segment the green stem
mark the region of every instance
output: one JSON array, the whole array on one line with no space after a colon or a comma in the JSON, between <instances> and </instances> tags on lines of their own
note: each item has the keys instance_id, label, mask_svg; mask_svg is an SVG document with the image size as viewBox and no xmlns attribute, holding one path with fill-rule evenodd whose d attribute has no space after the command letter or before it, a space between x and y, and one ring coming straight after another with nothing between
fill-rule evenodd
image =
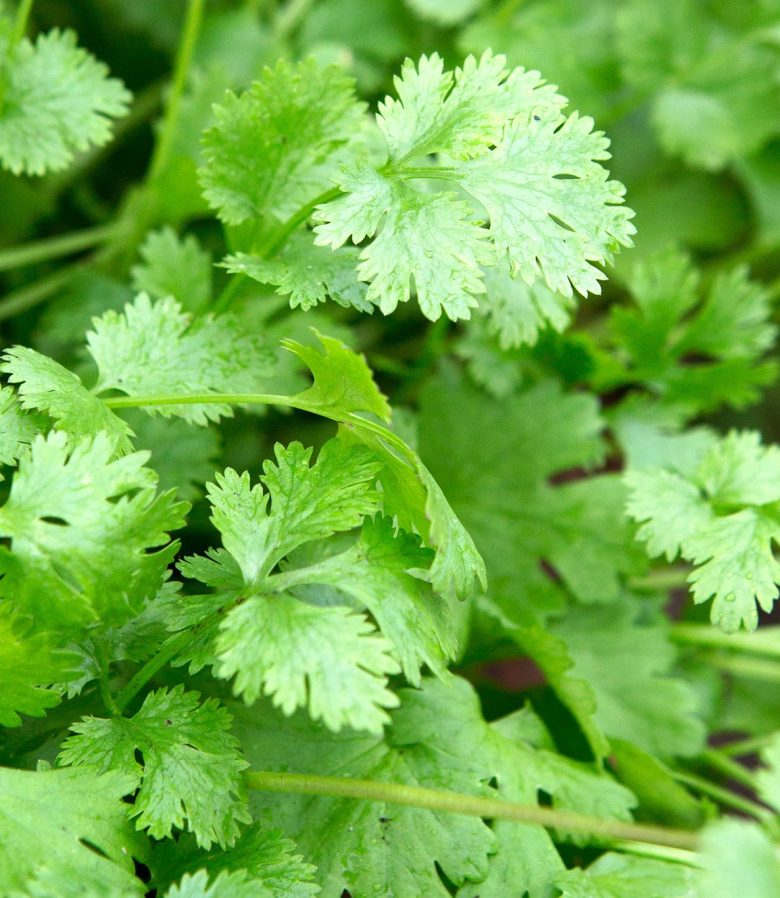
<instances>
[{"instance_id":1,"label":"green stem","mask_svg":"<svg viewBox=\"0 0 780 898\"><path fill-rule=\"evenodd\" d=\"M252 405L256 404L292 407L297 407L291 397L272 394L210 394L177 395L121 396L106 398L102 400L108 408L129 408L153 406L180 405L222 404L235 405Z\"/></svg>"},{"instance_id":2,"label":"green stem","mask_svg":"<svg viewBox=\"0 0 780 898\"><path fill-rule=\"evenodd\" d=\"M719 751L724 755L728 757L742 757L755 754L763 749L774 738L775 732L763 735L752 737L736 741L720 747Z\"/></svg>"},{"instance_id":3,"label":"green stem","mask_svg":"<svg viewBox=\"0 0 780 898\"><path fill-rule=\"evenodd\" d=\"M280 227L266 244L257 250L256 254L267 259L273 257L282 249L293 232L308 220L317 206L332 201L344 193L338 188L332 188L319 195L302 207L285 222ZM223 313L228 310L241 291L246 279L245 275L234 275L230 280L212 307L212 311L217 314Z\"/></svg>"},{"instance_id":4,"label":"green stem","mask_svg":"<svg viewBox=\"0 0 780 898\"><path fill-rule=\"evenodd\" d=\"M692 867L701 867L702 863L698 855L687 849L676 848L639 841L625 840L614 840L604 846L623 853L650 858Z\"/></svg>"},{"instance_id":5,"label":"green stem","mask_svg":"<svg viewBox=\"0 0 780 898\"><path fill-rule=\"evenodd\" d=\"M178 120L181 101L188 77L194 50L202 24L204 9L204 0L189 0L181 39L177 53L171 87L165 103L165 113L150 165L149 180L153 181L161 172L168 162Z\"/></svg>"},{"instance_id":6,"label":"green stem","mask_svg":"<svg viewBox=\"0 0 780 898\"><path fill-rule=\"evenodd\" d=\"M8 294L0 300L0 321L8 319L41 303L67 284L79 272L83 270L85 263L80 261L64 267L49 275Z\"/></svg>"},{"instance_id":7,"label":"green stem","mask_svg":"<svg viewBox=\"0 0 780 898\"><path fill-rule=\"evenodd\" d=\"M8 45L7 52L10 57L26 33L28 23L33 4L33 0L21 0L16 14L13 31Z\"/></svg>"},{"instance_id":8,"label":"green stem","mask_svg":"<svg viewBox=\"0 0 780 898\"><path fill-rule=\"evenodd\" d=\"M629 583L630 588L642 591L661 591L678 588L688 588L687 578L690 573L690 567L675 567L673 568L665 568L653 571L643 576L634 577L630 578Z\"/></svg>"},{"instance_id":9,"label":"green stem","mask_svg":"<svg viewBox=\"0 0 780 898\"><path fill-rule=\"evenodd\" d=\"M287 37L294 32L300 23L306 16L314 0L288 0L287 4L277 13L274 25L274 30L276 37L282 39Z\"/></svg>"},{"instance_id":10,"label":"green stem","mask_svg":"<svg viewBox=\"0 0 780 898\"><path fill-rule=\"evenodd\" d=\"M95 644L97 657L100 669L99 678L99 686L102 699L106 708L112 716L121 716L121 711L111 691L109 678L110 672L110 662L105 643L101 641Z\"/></svg>"},{"instance_id":11,"label":"green stem","mask_svg":"<svg viewBox=\"0 0 780 898\"><path fill-rule=\"evenodd\" d=\"M709 796L722 806L743 812L761 822L768 822L772 820L774 815L766 808L751 800L738 795L723 787L695 774L674 770L673 774L675 779L702 794Z\"/></svg>"},{"instance_id":12,"label":"green stem","mask_svg":"<svg viewBox=\"0 0 780 898\"><path fill-rule=\"evenodd\" d=\"M740 633L728 634L707 624L679 623L671 627L671 635L674 640L681 643L712 648L722 648L776 659L780 660L780 626L769 626L751 633Z\"/></svg>"},{"instance_id":13,"label":"green stem","mask_svg":"<svg viewBox=\"0 0 780 898\"><path fill-rule=\"evenodd\" d=\"M701 656L703 660L722 670L732 674L750 679L762 681L769 683L780 683L780 665L777 661L751 657L744 655L734 655L718 652L705 654Z\"/></svg>"},{"instance_id":14,"label":"green stem","mask_svg":"<svg viewBox=\"0 0 780 898\"><path fill-rule=\"evenodd\" d=\"M175 634L166 640L156 654L145 663L133 676L122 690L115 696L115 703L118 713L122 713L133 699L149 681L193 639L193 631L189 629Z\"/></svg>"},{"instance_id":15,"label":"green stem","mask_svg":"<svg viewBox=\"0 0 780 898\"><path fill-rule=\"evenodd\" d=\"M717 771L730 779L743 785L754 791L756 790L756 785L755 776L741 764L736 762L716 749L706 749L700 756L702 761L709 767Z\"/></svg>"},{"instance_id":16,"label":"green stem","mask_svg":"<svg viewBox=\"0 0 780 898\"><path fill-rule=\"evenodd\" d=\"M278 228L272 240L259 253L264 258L272 258L285 244L292 233L309 219L317 206L330 202L341 196L343 192L340 188L334 187L322 193L303 206Z\"/></svg>"},{"instance_id":17,"label":"green stem","mask_svg":"<svg viewBox=\"0 0 780 898\"><path fill-rule=\"evenodd\" d=\"M119 228L116 224L109 224L72 232L61 236L46 238L26 244L0 251L0 271L5 271L53 259L96 246L113 237Z\"/></svg>"},{"instance_id":18,"label":"green stem","mask_svg":"<svg viewBox=\"0 0 780 898\"><path fill-rule=\"evenodd\" d=\"M244 775L248 787L260 791L317 795L401 804L418 808L495 819L513 820L522 823L535 824L558 830L587 834L597 840L632 840L691 851L697 850L698 838L696 833L683 830L604 819L568 811L391 782L321 775L265 771L247 771Z\"/></svg>"},{"instance_id":19,"label":"green stem","mask_svg":"<svg viewBox=\"0 0 780 898\"><path fill-rule=\"evenodd\" d=\"M458 178L459 176L455 169L430 166L432 167L404 167L393 170L394 174L405 179L426 179L453 180Z\"/></svg>"}]
</instances>

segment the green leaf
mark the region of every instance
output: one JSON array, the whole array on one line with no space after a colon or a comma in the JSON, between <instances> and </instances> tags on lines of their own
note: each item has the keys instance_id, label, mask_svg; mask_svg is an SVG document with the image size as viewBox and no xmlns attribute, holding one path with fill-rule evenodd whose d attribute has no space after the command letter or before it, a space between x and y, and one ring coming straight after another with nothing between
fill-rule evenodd
<instances>
[{"instance_id":1,"label":"green leaf","mask_svg":"<svg viewBox=\"0 0 780 898\"><path fill-rule=\"evenodd\" d=\"M174 827L191 831L201 847L208 848L215 842L223 846L233 844L239 832L239 823L249 821L241 772L247 765L239 753L236 740L230 733L231 715L212 698L200 704L198 692L184 692L183 685L170 690L162 689L148 694L140 710L130 718L118 717L107 719L88 717L70 726L74 734L65 741L58 760L62 766L86 766L99 772L118 771L138 790L134 803L127 808L139 827L158 839L170 836ZM135 752L141 752L142 762L136 760Z\"/></svg>"},{"instance_id":2,"label":"green leaf","mask_svg":"<svg viewBox=\"0 0 780 898\"><path fill-rule=\"evenodd\" d=\"M56 29L38 36L34 44L24 37L12 52L8 53L6 36L0 43L0 53L2 57L3 99L0 115L0 163L15 174L41 175L62 169L71 163L76 152L107 143L111 136L111 119L126 114L130 95L119 80L107 77L107 68L90 54L76 45L76 34L69 30L63 32Z\"/></svg>"},{"instance_id":3,"label":"green leaf","mask_svg":"<svg viewBox=\"0 0 780 898\"><path fill-rule=\"evenodd\" d=\"M364 517L376 511L380 499L373 485L380 466L373 454L364 448L353 448L336 439L327 442L322 448L314 465L310 466L312 451L296 441L285 448L279 443L276 447L276 462L264 462L262 483L251 487L248 472L240 476L229 468L206 488L213 510L212 521L221 533L224 546L237 562L247 585L260 584L284 557L306 542L325 538L339 531L349 530L361 524Z\"/></svg>"},{"instance_id":4,"label":"green leaf","mask_svg":"<svg viewBox=\"0 0 780 898\"><path fill-rule=\"evenodd\" d=\"M255 595L231 610L222 623L216 645L218 656L217 675L227 679L235 675L234 691L251 704L264 693L288 716L304 705L314 720L321 720L331 730L337 731L346 726L371 732L380 732L389 719L385 708L397 706L397 697L387 689L387 676L401 669L393 657L391 644L378 634L366 617L342 606L327 607L311 605L283 592L272 595Z\"/></svg>"},{"instance_id":5,"label":"green leaf","mask_svg":"<svg viewBox=\"0 0 780 898\"><path fill-rule=\"evenodd\" d=\"M498 402L468 386L452 373L431 382L423 393L420 423L420 448L433 473L485 557L493 593L510 595L515 602L541 601L558 587L539 567L542 561L554 567L568 587L580 598L589 602L611 601L619 595L621 575L634 572L640 564L622 509L624 497L618 478L604 475L552 486L549 477L591 467L601 459L604 449L600 433L603 426L596 405L589 396L563 393L553 381L544 382L516 396ZM489 433L502 433L501 440L484 438Z\"/></svg>"},{"instance_id":6,"label":"green leaf","mask_svg":"<svg viewBox=\"0 0 780 898\"><path fill-rule=\"evenodd\" d=\"M139 251L142 261L131 269L132 286L138 292L147 293L159 300L171 296L188 312L201 312L211 299L211 255L202 249L196 237L190 234L181 239L170 226L148 233Z\"/></svg>"},{"instance_id":7,"label":"green leaf","mask_svg":"<svg viewBox=\"0 0 780 898\"><path fill-rule=\"evenodd\" d=\"M15 346L4 353L0 370L9 375L9 383L18 384L19 401L24 409L32 409L46 413L54 419L58 427L74 439L93 437L102 432L109 433L116 444L116 451L124 453L132 451L132 432L127 424L118 417L93 394L84 387L79 377L66 369L54 360L26 347Z\"/></svg>"},{"instance_id":8,"label":"green leaf","mask_svg":"<svg viewBox=\"0 0 780 898\"><path fill-rule=\"evenodd\" d=\"M313 59L293 64L280 60L273 69L266 68L252 86L240 96L227 91L221 104L214 107L214 124L205 133L203 139L204 165L199 173L204 195L223 221L231 225L267 216L285 219L321 192L343 157L343 149L360 129L365 107L355 99L353 81L335 66L320 68Z\"/></svg>"},{"instance_id":9,"label":"green leaf","mask_svg":"<svg viewBox=\"0 0 780 898\"><path fill-rule=\"evenodd\" d=\"M607 853L585 870L575 868L564 872L556 878L555 885L562 890L561 898L690 898L698 878L696 871L680 863L674 863L622 854Z\"/></svg>"},{"instance_id":10,"label":"green leaf","mask_svg":"<svg viewBox=\"0 0 780 898\"><path fill-rule=\"evenodd\" d=\"M120 624L134 616L157 591L178 545L169 541L168 531L182 527L185 504L175 502L170 494L155 495L155 474L143 466L147 456L142 452L112 460L114 444L105 433L69 449L64 434L54 432L46 438L36 437L29 456L24 457L12 482L9 497L0 511L0 532L11 540L0 552L1 590L19 609L33 618L38 629L55 627L64 634L74 634L89 626Z\"/></svg>"},{"instance_id":11,"label":"green leaf","mask_svg":"<svg viewBox=\"0 0 780 898\"><path fill-rule=\"evenodd\" d=\"M622 371L611 373L600 386L610 390L621 384L641 386L666 404L684 409L689 415L725 404L741 406L758 397L760 387L772 381L776 374L776 367L763 357L774 342L777 331L773 323L770 297L765 289L749 280L747 267L739 267L719 273L705 292L701 286L701 278L686 256L670 248L632 266L629 283L634 302L632 306L613 308L610 325L613 338L626 360Z\"/></svg>"},{"instance_id":12,"label":"green leaf","mask_svg":"<svg viewBox=\"0 0 780 898\"><path fill-rule=\"evenodd\" d=\"M73 896L91 889L96 894L120 895L124 898L143 898L144 886L133 874L133 857L144 859L146 852L143 842L134 834L126 816L126 805L120 800L132 787L132 781L116 772L99 776L91 771L73 770L51 770L35 772L0 768L0 895L5 898L26 894L29 886L41 878L51 883L58 883L62 894L67 883ZM74 891L76 882L83 891Z\"/></svg>"},{"instance_id":13,"label":"green leaf","mask_svg":"<svg viewBox=\"0 0 780 898\"><path fill-rule=\"evenodd\" d=\"M313 879L315 871L313 866L304 862L294 843L277 829L269 830L259 823L253 823L244 832L233 846L225 851L208 853L197 848L192 837L183 836L175 843L166 840L157 846L150 863L159 889L185 873L192 873L206 866L211 876L223 872L244 872L258 890L258 894L265 894L274 898L314 898L319 890Z\"/></svg>"},{"instance_id":14,"label":"green leaf","mask_svg":"<svg viewBox=\"0 0 780 898\"><path fill-rule=\"evenodd\" d=\"M359 540L348 550L309 567L290 570L283 575L285 582L326 585L350 596L371 613L383 634L392 642L407 680L414 685L420 685L420 669L424 663L439 676L445 676L447 661L455 657L458 647L453 625L454 611L445 600L435 594L428 583L412 574L413 570L424 574L430 566L434 553L421 547L418 539L403 531L394 535L392 523L388 518L377 517L365 521Z\"/></svg>"},{"instance_id":15,"label":"green leaf","mask_svg":"<svg viewBox=\"0 0 780 898\"><path fill-rule=\"evenodd\" d=\"M222 871L209 885L209 875L205 869L193 874L185 874L180 883L171 887L165 894L165 898L271 898L271 893L254 882L248 880L242 872L232 872Z\"/></svg>"},{"instance_id":16,"label":"green leaf","mask_svg":"<svg viewBox=\"0 0 780 898\"><path fill-rule=\"evenodd\" d=\"M315 245L307 234L294 234L279 253L270 259L245 253L237 253L226 257L222 264L232 274L244 274L261 283L275 285L277 294L289 296L291 308L311 309L329 298L344 307L352 307L362 312L372 313L373 307L366 297L366 286L358 280L355 269L358 261L358 250L349 247L333 250Z\"/></svg>"},{"instance_id":17,"label":"green leaf","mask_svg":"<svg viewBox=\"0 0 780 898\"><path fill-rule=\"evenodd\" d=\"M658 620L647 623L641 620L633 606L625 602L608 608L569 608L564 617L549 626L555 636L562 640L573 661L571 676L586 681L595 696L594 722L608 735L630 741L651 753L663 757L695 755L705 746L705 726L699 715L699 701L693 687L681 677L672 675L671 669L676 657L665 623Z\"/></svg>"},{"instance_id":18,"label":"green leaf","mask_svg":"<svg viewBox=\"0 0 780 898\"><path fill-rule=\"evenodd\" d=\"M728 435L712 445L702 457L696 470L687 477L661 469L628 472L626 480L630 493L627 509L630 516L641 523L638 534L652 556L664 553L670 561L678 554L695 565L689 578L695 603L701 603L713 599L711 618L727 632L734 632L742 626L752 631L759 624L756 603L766 612L771 610L780 582L780 566L774 556L773 547L780 539L780 448L762 446L758 433L731 431Z\"/></svg>"},{"instance_id":19,"label":"green leaf","mask_svg":"<svg viewBox=\"0 0 780 898\"><path fill-rule=\"evenodd\" d=\"M617 45L628 84L651 96L652 119L664 150L682 157L691 166L715 170L760 148L778 127L780 93L773 76L777 63L777 52L757 22L752 22L753 10L738 18L730 15L727 7L714 6L703 12L695 0L678 3L671 0L650 4L635 0L622 6L617 16Z\"/></svg>"},{"instance_id":20,"label":"green leaf","mask_svg":"<svg viewBox=\"0 0 780 898\"><path fill-rule=\"evenodd\" d=\"M123 314L110 311L93 321L93 330L86 335L88 348L100 371L95 393L116 389L133 396L224 393L228 392L247 393L258 391L270 373L273 359L260 339L244 333L238 322L229 316L207 316L192 322L176 301L169 297L153 304L146 294L140 294L132 304L125 307ZM166 416L176 415L192 423L203 425L233 414L230 406L217 403L213 405L168 405L148 407L148 411Z\"/></svg>"},{"instance_id":21,"label":"green leaf","mask_svg":"<svg viewBox=\"0 0 780 898\"><path fill-rule=\"evenodd\" d=\"M481 267L492 260L493 254L481 221L468 203L449 193L422 194L403 182L390 179L367 167L342 170L336 183L347 195L322 207L315 217L326 223L317 227L317 244L338 249L348 238L357 244L366 236L376 238L360 252L359 277L370 284L365 298L387 315L412 297L412 280L421 309L426 318L436 321L443 311L451 320L470 317L469 309L478 305L473 295L484 292Z\"/></svg>"},{"instance_id":22,"label":"green leaf","mask_svg":"<svg viewBox=\"0 0 780 898\"><path fill-rule=\"evenodd\" d=\"M754 824L732 818L721 820L710 825L701 835L701 852L705 868L696 898L733 898L738 895L742 898L774 898L780 891L780 865L775 846L767 834Z\"/></svg>"},{"instance_id":23,"label":"green leaf","mask_svg":"<svg viewBox=\"0 0 780 898\"><path fill-rule=\"evenodd\" d=\"M407 5L418 15L424 19L446 27L458 24L479 9L484 0L445 0L406 0Z\"/></svg>"},{"instance_id":24,"label":"green leaf","mask_svg":"<svg viewBox=\"0 0 780 898\"><path fill-rule=\"evenodd\" d=\"M606 276L594 265L608 262L620 245L630 245L634 227L629 221L633 213L622 205L624 189L620 183L607 180L609 174L599 163L607 158L608 141L601 132L592 132L593 120L574 113L565 119L556 109L532 116L530 122L517 119L508 125L500 142L490 154L464 163L459 169L462 187L485 208L490 219L490 232L500 256L508 255L511 268L530 284L542 277L550 289L571 297L573 289L583 295L601 292L600 283Z\"/></svg>"},{"instance_id":25,"label":"green leaf","mask_svg":"<svg viewBox=\"0 0 780 898\"><path fill-rule=\"evenodd\" d=\"M541 279L565 298L572 296L572 287L582 294L599 292L604 273L593 265L608 262L620 244L631 245L631 211L622 206L623 186L610 180L600 163L608 157L602 132L591 133L592 120L559 112L565 101L534 72L505 70L505 59L487 52L478 61L471 55L455 73L445 72L440 56L422 57L418 66L407 60L395 85L400 99L387 98L379 107L378 124L385 137L389 162L378 171L366 164L342 168L335 181L345 195L319 206L315 213L317 243L337 248L349 240L356 244L374 237L361 251L358 275L370 284L366 297L388 313L410 298L412 278L423 314L435 321L443 311L452 319L468 318L484 289L482 266L496 266L508 256L512 274L519 274L529 286ZM429 184L447 180L466 194L412 188L414 178ZM405 167L410 160L433 153L446 154L444 166ZM482 228L486 211L490 225Z\"/></svg>"},{"instance_id":26,"label":"green leaf","mask_svg":"<svg viewBox=\"0 0 780 898\"><path fill-rule=\"evenodd\" d=\"M44 427L44 421L37 415L26 413L22 407L15 391L7 387L0 387L0 465L12 465L21 454L28 449L34 438Z\"/></svg>"},{"instance_id":27,"label":"green leaf","mask_svg":"<svg viewBox=\"0 0 780 898\"><path fill-rule=\"evenodd\" d=\"M390 423L391 411L386 398L377 387L364 356L354 352L338 339L315 332L323 350L292 340L283 340L282 345L297 356L310 370L314 381L312 386L295 397L298 402L316 412L343 422L353 413L371 413L385 423Z\"/></svg>"},{"instance_id":28,"label":"green leaf","mask_svg":"<svg viewBox=\"0 0 780 898\"><path fill-rule=\"evenodd\" d=\"M8 601L0 602L0 726L13 727L22 725L20 713L36 717L43 717L48 709L59 703L61 696L58 690L51 688L50 684L66 682L77 677L79 657L72 652L59 648L56 640L52 635L43 633L30 633L29 622L14 614Z\"/></svg>"},{"instance_id":29,"label":"green leaf","mask_svg":"<svg viewBox=\"0 0 780 898\"><path fill-rule=\"evenodd\" d=\"M363 357L353 352L338 340L318 335L324 352L288 339L282 344L301 359L313 373L314 385L293 397L294 406L333 418L342 423L341 438L352 443L363 443L373 450L384 464L381 475L385 513L396 517L403 529L419 533L426 544L437 551L431 569L431 579L435 590L445 596L456 594L463 598L470 594L477 579L484 585L486 579L484 563L470 536L452 510L443 492L417 454L391 431L364 419L360 412L369 412L389 424L390 410L386 399L380 392Z\"/></svg>"}]
</instances>

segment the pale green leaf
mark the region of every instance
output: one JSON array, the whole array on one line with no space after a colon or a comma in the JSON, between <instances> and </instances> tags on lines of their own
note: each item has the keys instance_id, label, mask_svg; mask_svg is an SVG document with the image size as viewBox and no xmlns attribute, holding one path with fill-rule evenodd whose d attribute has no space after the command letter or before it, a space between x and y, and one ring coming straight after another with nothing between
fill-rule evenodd
<instances>
[{"instance_id":1,"label":"pale green leaf","mask_svg":"<svg viewBox=\"0 0 780 898\"><path fill-rule=\"evenodd\" d=\"M102 431L110 434L119 452L128 452L132 450L131 429L92 393L84 387L79 377L66 369L55 361L27 347L15 346L5 352L0 370L9 375L9 382L18 386L19 400L23 408L45 412L53 418L59 428L75 439L95 436Z\"/></svg>"},{"instance_id":2,"label":"pale green leaf","mask_svg":"<svg viewBox=\"0 0 780 898\"><path fill-rule=\"evenodd\" d=\"M193 234L180 238L171 227L165 227L148 234L139 250L141 261L131 269L132 285L137 292L145 292L158 299L171 296L188 312L201 312L211 299L211 255L203 250Z\"/></svg>"},{"instance_id":3,"label":"pale green leaf","mask_svg":"<svg viewBox=\"0 0 780 898\"><path fill-rule=\"evenodd\" d=\"M74 32L55 30L39 35L34 44L24 37L12 53L8 55L6 39L0 49L3 58L2 73L4 86L2 111L0 115L0 162L15 174L41 175L64 168L71 163L76 152L107 143L111 136L111 119L126 114L130 96L119 80L107 77L107 68L77 44Z\"/></svg>"},{"instance_id":4,"label":"pale green leaf","mask_svg":"<svg viewBox=\"0 0 780 898\"><path fill-rule=\"evenodd\" d=\"M153 303L146 294L141 294L119 314L111 310L93 322L93 330L87 334L87 346L98 367L99 375L95 391L119 390L133 396L258 392L272 371L273 358L261 339L246 333L231 316L208 316L192 321L171 297ZM174 405L149 406L147 411L167 416L175 415L202 426L232 414L231 406L217 403L200 405Z\"/></svg>"}]
</instances>

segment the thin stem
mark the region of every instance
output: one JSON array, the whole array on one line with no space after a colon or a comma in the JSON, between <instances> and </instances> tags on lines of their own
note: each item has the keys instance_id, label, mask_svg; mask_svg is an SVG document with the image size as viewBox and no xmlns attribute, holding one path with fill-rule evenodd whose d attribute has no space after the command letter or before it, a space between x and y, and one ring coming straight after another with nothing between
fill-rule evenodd
<instances>
[{"instance_id":1,"label":"thin stem","mask_svg":"<svg viewBox=\"0 0 780 898\"><path fill-rule=\"evenodd\" d=\"M0 300L0 321L10 318L39 304L63 287L80 271L84 268L84 261L79 261L63 268L43 278L34 281L30 284L8 294Z\"/></svg>"},{"instance_id":2,"label":"thin stem","mask_svg":"<svg viewBox=\"0 0 780 898\"><path fill-rule=\"evenodd\" d=\"M394 174L405 179L429 179L452 180L457 178L458 174L454 169L442 167L435 167L404 167L394 170Z\"/></svg>"},{"instance_id":3,"label":"thin stem","mask_svg":"<svg viewBox=\"0 0 780 898\"><path fill-rule=\"evenodd\" d=\"M190 69L193 54L203 20L204 0L189 0L181 39L177 53L170 91L166 100L164 117L150 165L149 180L154 180L161 172L167 163L169 158L178 120L181 101Z\"/></svg>"},{"instance_id":4,"label":"thin stem","mask_svg":"<svg viewBox=\"0 0 780 898\"><path fill-rule=\"evenodd\" d=\"M701 655L703 660L722 670L732 674L750 679L762 681L769 683L780 683L780 665L777 661L751 657L744 655L735 655L719 652L714 652Z\"/></svg>"},{"instance_id":5,"label":"thin stem","mask_svg":"<svg viewBox=\"0 0 780 898\"><path fill-rule=\"evenodd\" d=\"M309 219L317 206L330 202L342 195L343 191L339 188L335 187L322 193L303 206L286 221L281 226L272 239L260 252L263 258L272 258L284 245L292 233Z\"/></svg>"},{"instance_id":6,"label":"thin stem","mask_svg":"<svg viewBox=\"0 0 780 898\"><path fill-rule=\"evenodd\" d=\"M275 20L274 27L275 34L279 38L284 38L293 33L300 23L305 17L312 5L313 0L288 0L288 2L278 13Z\"/></svg>"},{"instance_id":7,"label":"thin stem","mask_svg":"<svg viewBox=\"0 0 780 898\"><path fill-rule=\"evenodd\" d=\"M702 866L702 862L697 854L687 849L676 848L638 841L626 840L615 840L604 846L623 853L650 858L697 868Z\"/></svg>"},{"instance_id":8,"label":"thin stem","mask_svg":"<svg viewBox=\"0 0 780 898\"><path fill-rule=\"evenodd\" d=\"M707 749L701 753L700 758L707 766L721 773L728 778L745 786L754 791L757 787L754 775L741 764L736 762L717 749Z\"/></svg>"},{"instance_id":9,"label":"thin stem","mask_svg":"<svg viewBox=\"0 0 780 898\"><path fill-rule=\"evenodd\" d=\"M133 676L126 685L115 697L115 703L118 713L122 713L133 699L149 681L191 641L193 633L192 629L187 629L175 634L167 639L155 655L146 662Z\"/></svg>"},{"instance_id":10,"label":"thin stem","mask_svg":"<svg viewBox=\"0 0 780 898\"><path fill-rule=\"evenodd\" d=\"M105 644L102 640L95 643L95 646L100 670L99 675L99 686L102 699L105 706L112 716L121 716L121 711L110 688L110 662Z\"/></svg>"},{"instance_id":11,"label":"thin stem","mask_svg":"<svg viewBox=\"0 0 780 898\"><path fill-rule=\"evenodd\" d=\"M215 301L212 307L213 314L221 314L228 310L235 300L241 293L247 282L246 276L242 274L235 274L230 279Z\"/></svg>"},{"instance_id":12,"label":"thin stem","mask_svg":"<svg viewBox=\"0 0 780 898\"><path fill-rule=\"evenodd\" d=\"M590 835L597 842L604 840L632 840L691 851L696 849L698 842L697 834L689 831L605 819L562 810L397 783L344 777L265 771L248 771L244 775L248 787L255 790L287 793L308 794L384 802L479 817L510 820Z\"/></svg>"},{"instance_id":13,"label":"thin stem","mask_svg":"<svg viewBox=\"0 0 780 898\"><path fill-rule=\"evenodd\" d=\"M759 655L780 660L780 626L768 626L752 633L743 633L728 634L707 624L702 625L686 623L679 623L671 627L671 636L677 642L714 648L721 648Z\"/></svg>"},{"instance_id":14,"label":"thin stem","mask_svg":"<svg viewBox=\"0 0 780 898\"><path fill-rule=\"evenodd\" d=\"M211 394L171 395L166 394L154 396L118 396L103 399L104 404L110 408L128 408L154 406L179 405L221 404L236 405L251 405L255 404L274 405L289 407L297 407L290 397L272 394Z\"/></svg>"},{"instance_id":15,"label":"thin stem","mask_svg":"<svg viewBox=\"0 0 780 898\"><path fill-rule=\"evenodd\" d=\"M700 793L710 797L723 806L740 811L762 822L768 822L772 820L774 815L766 808L751 800L738 795L723 787L695 774L674 770L673 774L675 779Z\"/></svg>"},{"instance_id":16,"label":"thin stem","mask_svg":"<svg viewBox=\"0 0 780 898\"><path fill-rule=\"evenodd\" d=\"M33 4L33 0L21 0L16 15L13 28L7 44L5 56L6 60L6 64L0 76L0 110L2 110L5 100L5 94L7 86L8 69L8 65L12 59L18 45L25 35L29 18Z\"/></svg>"},{"instance_id":17,"label":"thin stem","mask_svg":"<svg viewBox=\"0 0 780 898\"><path fill-rule=\"evenodd\" d=\"M72 232L61 236L46 238L0 251L0 271L18 268L78 252L98 245L113 237L118 229L117 224L109 224Z\"/></svg>"},{"instance_id":18,"label":"thin stem","mask_svg":"<svg viewBox=\"0 0 780 898\"><path fill-rule=\"evenodd\" d=\"M629 585L632 589L644 591L661 591L678 588L688 588L687 578L690 573L690 567L674 567L652 571L646 575L630 578Z\"/></svg>"},{"instance_id":19,"label":"thin stem","mask_svg":"<svg viewBox=\"0 0 780 898\"><path fill-rule=\"evenodd\" d=\"M735 757L742 757L755 754L763 749L774 738L775 732L760 736L756 736L740 740L721 746L719 750L722 754L730 758Z\"/></svg>"},{"instance_id":20,"label":"thin stem","mask_svg":"<svg viewBox=\"0 0 780 898\"><path fill-rule=\"evenodd\" d=\"M7 51L10 57L13 52L26 33L28 23L33 4L33 0L21 0L15 19L13 30Z\"/></svg>"}]
</instances>

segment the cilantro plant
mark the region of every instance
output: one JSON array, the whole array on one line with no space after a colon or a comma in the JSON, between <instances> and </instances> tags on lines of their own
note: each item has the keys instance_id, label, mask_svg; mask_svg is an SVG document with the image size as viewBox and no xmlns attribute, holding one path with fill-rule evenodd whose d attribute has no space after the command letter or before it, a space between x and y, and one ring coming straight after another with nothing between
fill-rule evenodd
<instances>
[{"instance_id":1,"label":"cilantro plant","mask_svg":"<svg viewBox=\"0 0 780 898\"><path fill-rule=\"evenodd\" d=\"M0 276L0 539L0 898L735 898L777 898L780 888L780 642L775 603L780 583L780 464L775 303L780 288L780 6L774 2L499 0L140 1L61 4L23 0L0 9Z\"/></svg>"}]
</instances>

